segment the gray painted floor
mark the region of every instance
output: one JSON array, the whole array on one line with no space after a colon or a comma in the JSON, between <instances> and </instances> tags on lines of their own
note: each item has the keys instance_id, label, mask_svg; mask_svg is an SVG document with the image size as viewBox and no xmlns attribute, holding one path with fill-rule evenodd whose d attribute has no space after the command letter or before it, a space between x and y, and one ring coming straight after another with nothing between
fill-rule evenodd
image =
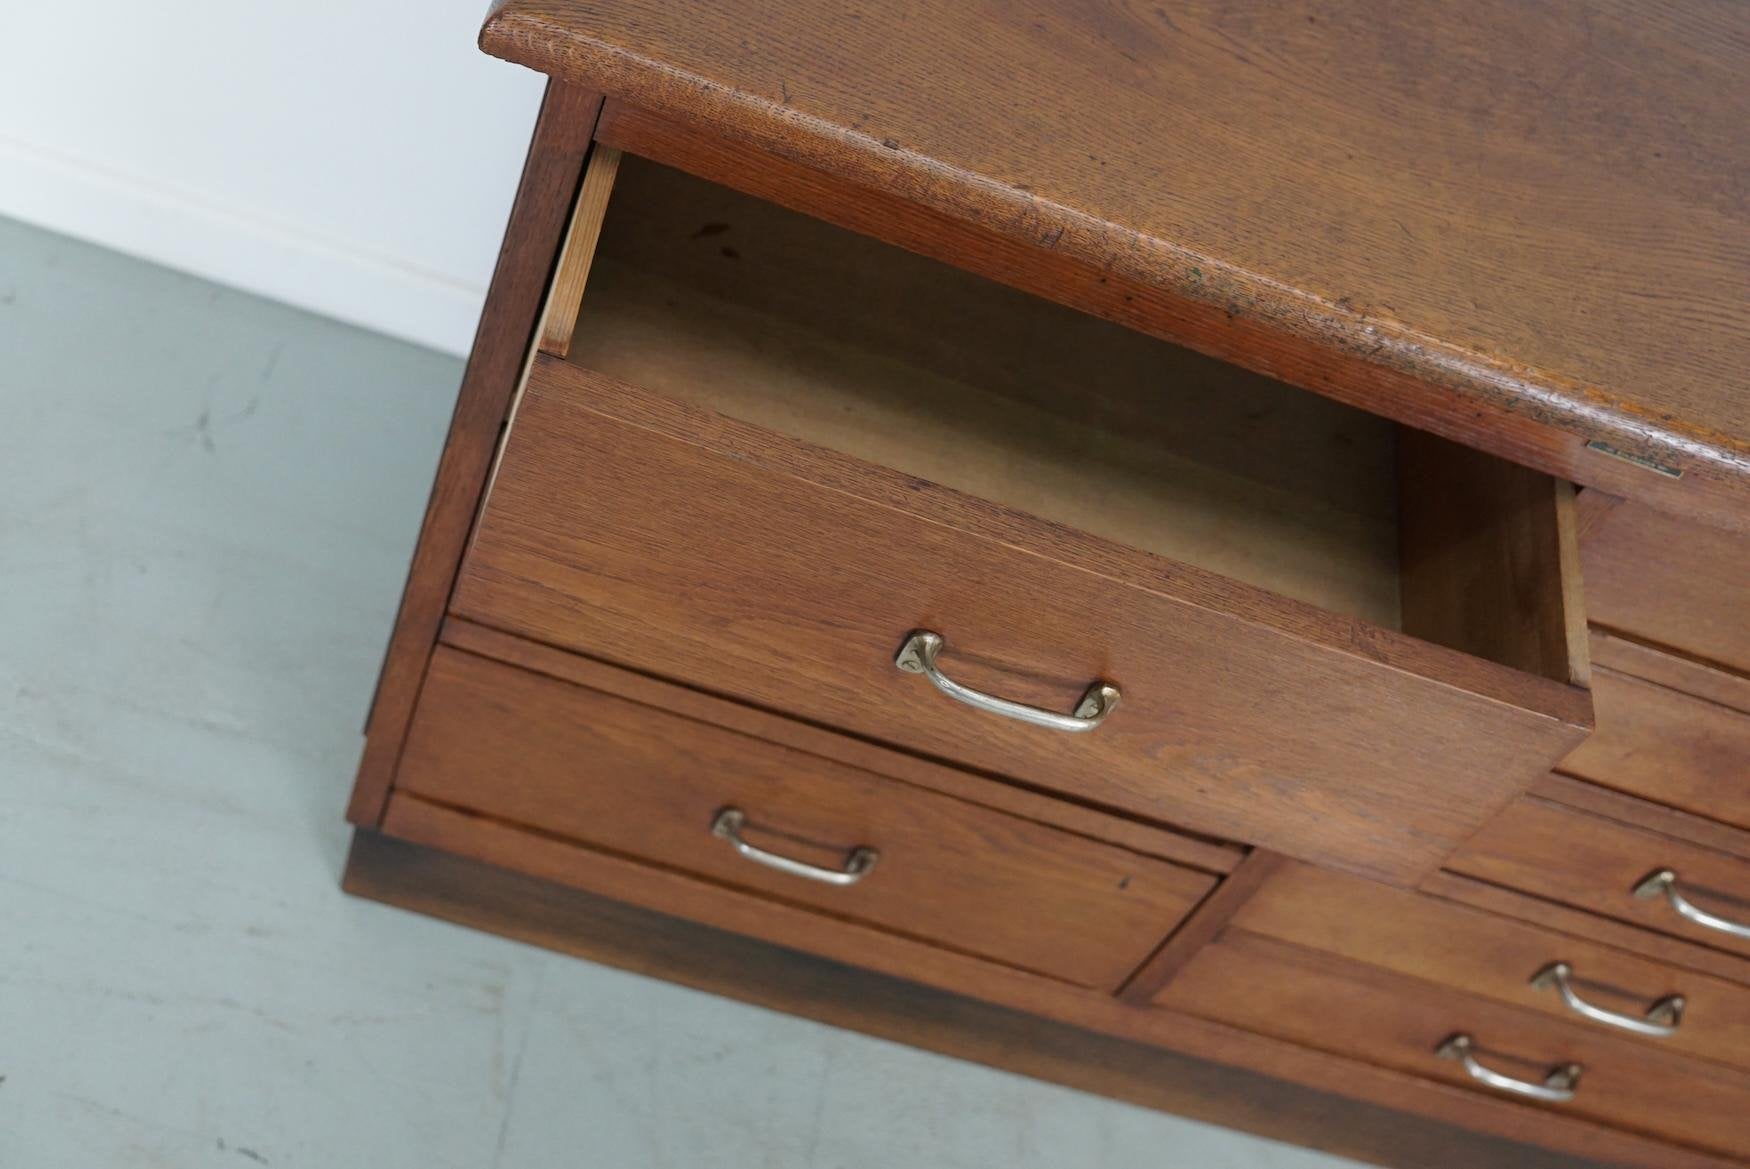
<instances>
[{"instance_id":1,"label":"gray painted floor","mask_svg":"<svg viewBox=\"0 0 1750 1169\"><path fill-rule=\"evenodd\" d=\"M6 1169L438 1167L807 1167L1119 1167L1312 1169L1348 1163L1141 1110L563 958L343 896L336 886L348 833L341 820L363 717L460 370L460 362L0 219L0 938L0 1165Z\"/></svg>"}]
</instances>

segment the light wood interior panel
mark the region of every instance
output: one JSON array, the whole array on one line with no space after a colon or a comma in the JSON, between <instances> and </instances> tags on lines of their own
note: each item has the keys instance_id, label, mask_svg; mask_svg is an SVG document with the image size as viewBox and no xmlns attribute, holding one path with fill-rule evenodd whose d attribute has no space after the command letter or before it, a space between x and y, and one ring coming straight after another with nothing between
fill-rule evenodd
<instances>
[{"instance_id":1,"label":"light wood interior panel","mask_svg":"<svg viewBox=\"0 0 1750 1169\"><path fill-rule=\"evenodd\" d=\"M1116 541L1554 679L1585 685L1586 661L1569 488L1542 475L1423 434L1401 433L1388 421L629 154L621 162L604 215L581 314L568 338L570 360L645 388Z\"/></svg>"},{"instance_id":2,"label":"light wood interior panel","mask_svg":"<svg viewBox=\"0 0 1750 1169\"><path fill-rule=\"evenodd\" d=\"M1411 635L1576 686L1589 687L1591 679L1573 487L1548 476L1430 434L1407 429L1399 433L1401 594L1402 630Z\"/></svg>"},{"instance_id":3,"label":"light wood interior panel","mask_svg":"<svg viewBox=\"0 0 1750 1169\"><path fill-rule=\"evenodd\" d=\"M649 389L1136 547L1187 562L1386 627L1399 628L1398 541L1393 425L1376 417L630 155L622 161L568 359Z\"/></svg>"}]
</instances>

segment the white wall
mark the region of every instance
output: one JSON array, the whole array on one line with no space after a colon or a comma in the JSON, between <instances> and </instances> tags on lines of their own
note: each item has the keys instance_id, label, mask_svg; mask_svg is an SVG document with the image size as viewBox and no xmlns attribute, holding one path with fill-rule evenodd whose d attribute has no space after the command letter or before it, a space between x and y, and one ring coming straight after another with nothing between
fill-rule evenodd
<instances>
[{"instance_id":1,"label":"white wall","mask_svg":"<svg viewBox=\"0 0 1750 1169\"><path fill-rule=\"evenodd\" d=\"M85 0L81 3L6 3L0 27L0 215L15 217L377 330L454 352L468 348L544 82L539 75L481 54L474 44L485 0Z\"/></svg>"}]
</instances>

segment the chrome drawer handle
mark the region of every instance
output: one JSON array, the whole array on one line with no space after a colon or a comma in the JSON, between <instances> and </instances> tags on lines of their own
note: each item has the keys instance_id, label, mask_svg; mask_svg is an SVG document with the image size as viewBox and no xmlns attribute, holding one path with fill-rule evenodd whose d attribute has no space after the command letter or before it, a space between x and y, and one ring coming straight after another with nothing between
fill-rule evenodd
<instances>
[{"instance_id":1,"label":"chrome drawer handle","mask_svg":"<svg viewBox=\"0 0 1750 1169\"><path fill-rule=\"evenodd\" d=\"M1572 987L1573 970L1569 962L1557 961L1547 965L1534 974L1530 981L1533 988L1544 989L1554 986L1569 1009L1582 1016L1602 1024L1637 1034L1656 1037L1667 1037L1677 1033L1686 1001L1683 995L1673 994L1660 998L1649 1007L1643 1019L1598 1007L1583 1000Z\"/></svg>"},{"instance_id":2,"label":"chrome drawer handle","mask_svg":"<svg viewBox=\"0 0 1750 1169\"><path fill-rule=\"evenodd\" d=\"M1659 869L1647 875L1632 890L1634 896L1643 899L1658 897L1662 894L1680 916L1700 926L1721 932L1733 937L1750 939L1750 924L1734 921L1708 912L1691 903L1677 888L1678 876L1673 869Z\"/></svg>"},{"instance_id":3,"label":"chrome drawer handle","mask_svg":"<svg viewBox=\"0 0 1750 1169\"><path fill-rule=\"evenodd\" d=\"M1102 681L1095 681L1083 695L1072 714L1065 715L983 693L955 682L939 670L935 660L945 645L942 635L926 630L917 630L909 634L895 658L895 664L901 671L922 674L943 694L975 708L1035 725L1073 733L1089 731L1098 726L1118 705L1121 697L1117 687Z\"/></svg>"},{"instance_id":4,"label":"chrome drawer handle","mask_svg":"<svg viewBox=\"0 0 1750 1169\"><path fill-rule=\"evenodd\" d=\"M1525 1081L1490 1070L1477 1061L1473 1053L1475 1045L1472 1037L1464 1032L1447 1037L1434 1051L1439 1058L1459 1061L1468 1075L1477 1082L1508 1093L1547 1102L1562 1103L1574 1099L1582 1071L1580 1064L1568 1063L1552 1067L1541 1084Z\"/></svg>"},{"instance_id":5,"label":"chrome drawer handle","mask_svg":"<svg viewBox=\"0 0 1750 1169\"><path fill-rule=\"evenodd\" d=\"M842 887L856 884L872 871L880 854L875 848L864 846L853 847L847 855L842 869L829 869L767 851L747 842L741 834L747 822L745 813L736 807L725 807L717 813L711 825L711 835L727 840L739 855L762 865L784 873Z\"/></svg>"}]
</instances>

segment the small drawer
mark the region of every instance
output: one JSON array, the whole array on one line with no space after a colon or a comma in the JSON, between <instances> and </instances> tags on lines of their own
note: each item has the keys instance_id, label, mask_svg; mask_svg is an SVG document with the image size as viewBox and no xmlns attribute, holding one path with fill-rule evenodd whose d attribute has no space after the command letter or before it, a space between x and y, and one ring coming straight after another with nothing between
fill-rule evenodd
<instances>
[{"instance_id":1,"label":"small drawer","mask_svg":"<svg viewBox=\"0 0 1750 1169\"><path fill-rule=\"evenodd\" d=\"M1302 865L1280 868L1230 921L1233 927L1581 1025L1659 1049L1750 1069L1750 986L1437 898Z\"/></svg>"},{"instance_id":2,"label":"small drawer","mask_svg":"<svg viewBox=\"0 0 1750 1169\"><path fill-rule=\"evenodd\" d=\"M1598 720L1596 733L1561 763L1561 771L1665 805L1750 830L1750 714L1658 683L1600 667L1593 670L1592 686Z\"/></svg>"},{"instance_id":3,"label":"small drawer","mask_svg":"<svg viewBox=\"0 0 1750 1169\"><path fill-rule=\"evenodd\" d=\"M1514 803L1455 853L1446 866L1450 871L1738 955L1750 955L1750 859L1657 831L1528 796Z\"/></svg>"},{"instance_id":4,"label":"small drawer","mask_svg":"<svg viewBox=\"0 0 1750 1169\"><path fill-rule=\"evenodd\" d=\"M1729 1067L1686 1058L1601 1031L1231 928L1219 941L1200 952L1161 995L1163 1006L1425 1077L1667 1139L1740 1156L1750 1151L1750 1077Z\"/></svg>"},{"instance_id":5,"label":"small drawer","mask_svg":"<svg viewBox=\"0 0 1750 1169\"><path fill-rule=\"evenodd\" d=\"M433 658L397 777L396 790L807 907L1083 986L1114 990L1214 885L1216 877L696 719L441 646Z\"/></svg>"},{"instance_id":6,"label":"small drawer","mask_svg":"<svg viewBox=\"0 0 1750 1169\"><path fill-rule=\"evenodd\" d=\"M1640 503L1620 500L1596 491L1581 493L1581 555L1590 619L1603 627L1675 649L1692 658L1722 666L1741 675L1750 675L1750 534L1732 532L1660 513Z\"/></svg>"},{"instance_id":7,"label":"small drawer","mask_svg":"<svg viewBox=\"0 0 1750 1169\"><path fill-rule=\"evenodd\" d=\"M795 214L626 156L564 352L537 356L452 601L457 616L1156 822L1405 882L1421 878L1486 818L1585 736L1591 718L1578 599L1570 491L1553 480Z\"/></svg>"}]
</instances>

